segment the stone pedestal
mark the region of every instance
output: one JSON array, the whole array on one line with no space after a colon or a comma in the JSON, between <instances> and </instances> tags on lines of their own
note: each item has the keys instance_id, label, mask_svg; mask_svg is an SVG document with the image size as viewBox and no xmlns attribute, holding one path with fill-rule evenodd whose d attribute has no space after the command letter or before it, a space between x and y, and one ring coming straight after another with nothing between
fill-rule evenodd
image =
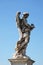
<instances>
[{"instance_id":1,"label":"stone pedestal","mask_svg":"<svg viewBox=\"0 0 43 65\"><path fill-rule=\"evenodd\" d=\"M10 61L11 65L33 65L34 62L36 62L32 60L28 57L23 57L19 58L20 57L16 58L8 59Z\"/></svg>"}]
</instances>

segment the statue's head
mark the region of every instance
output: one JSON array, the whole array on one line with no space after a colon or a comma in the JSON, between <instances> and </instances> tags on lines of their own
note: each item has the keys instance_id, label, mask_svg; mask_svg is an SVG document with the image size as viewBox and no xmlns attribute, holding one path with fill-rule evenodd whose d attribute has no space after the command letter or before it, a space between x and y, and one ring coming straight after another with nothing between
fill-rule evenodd
<instances>
[{"instance_id":1,"label":"statue's head","mask_svg":"<svg viewBox=\"0 0 43 65\"><path fill-rule=\"evenodd\" d=\"M23 15L24 18L28 18L29 14L28 12L24 12Z\"/></svg>"}]
</instances>

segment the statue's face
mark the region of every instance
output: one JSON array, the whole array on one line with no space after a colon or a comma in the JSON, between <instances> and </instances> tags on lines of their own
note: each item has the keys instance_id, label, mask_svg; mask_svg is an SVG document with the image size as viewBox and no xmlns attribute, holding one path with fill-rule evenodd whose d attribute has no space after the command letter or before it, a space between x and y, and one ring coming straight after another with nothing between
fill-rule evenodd
<instances>
[{"instance_id":1,"label":"statue's face","mask_svg":"<svg viewBox=\"0 0 43 65\"><path fill-rule=\"evenodd\" d=\"M24 15L24 18L28 18L28 16L26 15Z\"/></svg>"},{"instance_id":2,"label":"statue's face","mask_svg":"<svg viewBox=\"0 0 43 65\"><path fill-rule=\"evenodd\" d=\"M29 15L27 14L22 15L25 17L23 18L28 18Z\"/></svg>"}]
</instances>

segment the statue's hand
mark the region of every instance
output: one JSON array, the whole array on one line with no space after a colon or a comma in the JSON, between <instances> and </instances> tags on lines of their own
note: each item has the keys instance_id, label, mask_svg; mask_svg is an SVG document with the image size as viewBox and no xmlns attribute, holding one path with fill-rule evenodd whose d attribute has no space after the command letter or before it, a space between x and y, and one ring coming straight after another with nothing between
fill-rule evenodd
<instances>
[{"instance_id":1,"label":"statue's hand","mask_svg":"<svg viewBox=\"0 0 43 65\"><path fill-rule=\"evenodd\" d=\"M22 12L17 12L18 15L22 14L20 13Z\"/></svg>"},{"instance_id":2,"label":"statue's hand","mask_svg":"<svg viewBox=\"0 0 43 65\"><path fill-rule=\"evenodd\" d=\"M34 24L31 24L31 29L35 28Z\"/></svg>"},{"instance_id":3,"label":"statue's hand","mask_svg":"<svg viewBox=\"0 0 43 65\"><path fill-rule=\"evenodd\" d=\"M31 26L35 28L34 24L31 24Z\"/></svg>"}]
</instances>

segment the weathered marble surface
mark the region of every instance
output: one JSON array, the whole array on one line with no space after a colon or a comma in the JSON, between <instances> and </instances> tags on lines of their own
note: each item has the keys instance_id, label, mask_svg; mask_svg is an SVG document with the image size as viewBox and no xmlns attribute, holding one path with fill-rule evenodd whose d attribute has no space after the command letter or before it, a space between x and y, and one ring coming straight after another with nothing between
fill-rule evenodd
<instances>
[{"instance_id":1,"label":"weathered marble surface","mask_svg":"<svg viewBox=\"0 0 43 65\"><path fill-rule=\"evenodd\" d=\"M14 59L15 58L9 59L9 60L11 64L12 65L31 65L36 61L34 61L28 57L22 57L20 58L21 57Z\"/></svg>"}]
</instances>

